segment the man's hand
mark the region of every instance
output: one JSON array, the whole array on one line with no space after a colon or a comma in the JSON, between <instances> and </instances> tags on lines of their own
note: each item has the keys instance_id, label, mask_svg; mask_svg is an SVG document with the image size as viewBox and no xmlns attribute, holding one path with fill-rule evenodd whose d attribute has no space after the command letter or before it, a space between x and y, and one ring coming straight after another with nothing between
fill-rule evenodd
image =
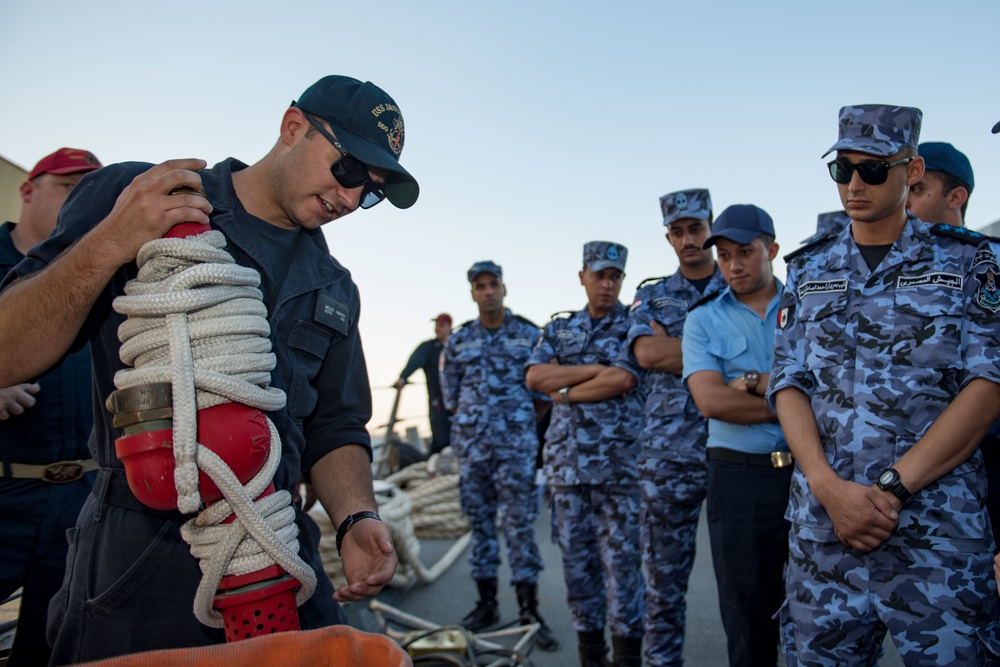
<instances>
[{"instance_id":1,"label":"man's hand","mask_svg":"<svg viewBox=\"0 0 1000 667\"><path fill-rule=\"evenodd\" d=\"M35 395L40 391L40 385L36 383L26 383L4 388L0 388L0 421L6 420L15 415L22 415L26 409L33 407L36 403Z\"/></svg>"},{"instance_id":2,"label":"man's hand","mask_svg":"<svg viewBox=\"0 0 1000 667\"><path fill-rule=\"evenodd\" d=\"M392 578L399 563L388 526L383 522L370 519L364 519L354 524L344 537L341 551L344 571L348 583L342 586L334 593L333 598L341 603L361 600L377 594Z\"/></svg>"},{"instance_id":3,"label":"man's hand","mask_svg":"<svg viewBox=\"0 0 1000 667\"><path fill-rule=\"evenodd\" d=\"M749 389L745 381L742 376L737 376L725 384L730 388L745 393L749 393Z\"/></svg>"},{"instance_id":4,"label":"man's hand","mask_svg":"<svg viewBox=\"0 0 1000 667\"><path fill-rule=\"evenodd\" d=\"M654 336L660 336L664 337L668 336L667 331L660 323L654 320L650 320L650 327L652 328Z\"/></svg>"},{"instance_id":5,"label":"man's hand","mask_svg":"<svg viewBox=\"0 0 1000 667\"><path fill-rule=\"evenodd\" d=\"M392 385L395 389L399 390L403 388L405 386L406 382L407 381L402 378L400 378Z\"/></svg>"},{"instance_id":6,"label":"man's hand","mask_svg":"<svg viewBox=\"0 0 1000 667\"><path fill-rule=\"evenodd\" d=\"M814 492L828 513L832 521L836 535L842 544L862 552L868 552L880 546L883 541L889 537L898 524L898 513L878 488L838 479L832 488Z\"/></svg>"},{"instance_id":7,"label":"man's hand","mask_svg":"<svg viewBox=\"0 0 1000 667\"><path fill-rule=\"evenodd\" d=\"M109 252L113 252L120 265L133 261L142 245L151 240L160 238L175 225L185 222L208 224L212 206L206 198L193 193L168 194L174 190L183 186L198 191L202 186L201 176L195 171L206 167L206 162L198 159L177 159L164 162L137 176L120 194L113 209L99 225L116 242L108 247Z\"/></svg>"}]
</instances>

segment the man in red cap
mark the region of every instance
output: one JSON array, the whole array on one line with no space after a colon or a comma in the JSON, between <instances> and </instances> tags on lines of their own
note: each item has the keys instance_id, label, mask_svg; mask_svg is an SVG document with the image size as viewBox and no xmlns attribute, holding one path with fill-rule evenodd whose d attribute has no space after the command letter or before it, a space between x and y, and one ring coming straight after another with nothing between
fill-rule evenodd
<instances>
[{"instance_id":1,"label":"man in red cap","mask_svg":"<svg viewBox=\"0 0 1000 667\"><path fill-rule=\"evenodd\" d=\"M74 525L77 515L94 483L96 465L86 446L92 428L90 362L87 348L70 355L56 368L37 381L0 388L0 579L0 600L23 588L15 638L7 665L47 665L50 652L45 636L48 605L64 574L67 549L66 531ZM25 257L31 247L47 238L55 227L60 206L83 175L102 167L96 156L85 150L62 148L40 160L20 187L22 210L17 223L8 222L0 226L0 278Z\"/></svg>"},{"instance_id":2,"label":"man in red cap","mask_svg":"<svg viewBox=\"0 0 1000 667\"><path fill-rule=\"evenodd\" d=\"M399 390L407 383L407 379L418 369L422 369L425 375L429 406L429 417L432 435L430 454L439 452L450 444L450 413L444 408L438 370L440 354L452 331L452 317L446 313L442 313L435 318L435 338L424 341L414 350L400 376L393 386Z\"/></svg>"}]
</instances>

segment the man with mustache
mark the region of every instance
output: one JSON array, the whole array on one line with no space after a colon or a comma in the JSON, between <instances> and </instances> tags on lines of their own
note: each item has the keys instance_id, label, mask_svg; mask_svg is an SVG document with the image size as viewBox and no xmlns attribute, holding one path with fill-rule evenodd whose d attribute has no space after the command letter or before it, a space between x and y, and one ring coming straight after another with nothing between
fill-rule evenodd
<instances>
[{"instance_id":1,"label":"man with mustache","mask_svg":"<svg viewBox=\"0 0 1000 667\"><path fill-rule=\"evenodd\" d=\"M706 295L726 287L710 249L702 248L711 233L712 205L708 189L689 189L669 193L660 198L663 225L667 228L666 237L681 266L671 277L647 280L639 285L631 309L631 322L627 344L645 373L643 383L645 421L638 439L642 454L639 471L641 495L640 521L643 558L647 571L645 626L646 660L651 667L681 664L683 653L687 586L694 560L698 519L705 496L707 426L681 379L682 365L681 339L687 310Z\"/></svg>"}]
</instances>

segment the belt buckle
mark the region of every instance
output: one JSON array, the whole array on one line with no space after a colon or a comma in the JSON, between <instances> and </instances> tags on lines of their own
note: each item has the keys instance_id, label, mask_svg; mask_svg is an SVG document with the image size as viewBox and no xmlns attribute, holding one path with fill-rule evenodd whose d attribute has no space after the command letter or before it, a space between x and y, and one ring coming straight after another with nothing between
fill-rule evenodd
<instances>
[{"instance_id":1,"label":"belt buckle","mask_svg":"<svg viewBox=\"0 0 1000 667\"><path fill-rule=\"evenodd\" d=\"M61 461L47 465L42 474L41 479L46 482L56 484L70 483L80 479L83 475L83 466L80 462L72 461Z\"/></svg>"},{"instance_id":2,"label":"belt buckle","mask_svg":"<svg viewBox=\"0 0 1000 667\"><path fill-rule=\"evenodd\" d=\"M773 468L781 468L786 467L792 464L793 460L791 452L785 451L777 451L770 454L771 461Z\"/></svg>"}]
</instances>

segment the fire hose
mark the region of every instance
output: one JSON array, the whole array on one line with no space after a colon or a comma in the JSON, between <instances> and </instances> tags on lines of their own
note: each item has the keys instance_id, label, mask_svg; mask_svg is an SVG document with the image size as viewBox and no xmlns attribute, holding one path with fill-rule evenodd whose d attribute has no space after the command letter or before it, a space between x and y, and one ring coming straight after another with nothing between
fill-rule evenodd
<instances>
[{"instance_id":1,"label":"fire hose","mask_svg":"<svg viewBox=\"0 0 1000 667\"><path fill-rule=\"evenodd\" d=\"M316 587L316 572L298 556L298 529L289 491L274 491L273 478L281 459L281 437L264 412L284 408L285 393L267 385L276 362L269 339L270 327L259 287L260 277L256 270L238 265L225 249L226 237L204 225L184 223L173 228L166 237L145 243L137 256L138 274L114 302L114 309L128 318L119 328L120 358L129 367L115 374L116 390L107 403L124 435L116 441L116 450L125 467L129 486L140 501L153 508L199 514L180 528L203 573L192 607L198 620L209 627L225 627L227 642L300 627L296 607L310 598Z\"/></svg>"}]
</instances>

